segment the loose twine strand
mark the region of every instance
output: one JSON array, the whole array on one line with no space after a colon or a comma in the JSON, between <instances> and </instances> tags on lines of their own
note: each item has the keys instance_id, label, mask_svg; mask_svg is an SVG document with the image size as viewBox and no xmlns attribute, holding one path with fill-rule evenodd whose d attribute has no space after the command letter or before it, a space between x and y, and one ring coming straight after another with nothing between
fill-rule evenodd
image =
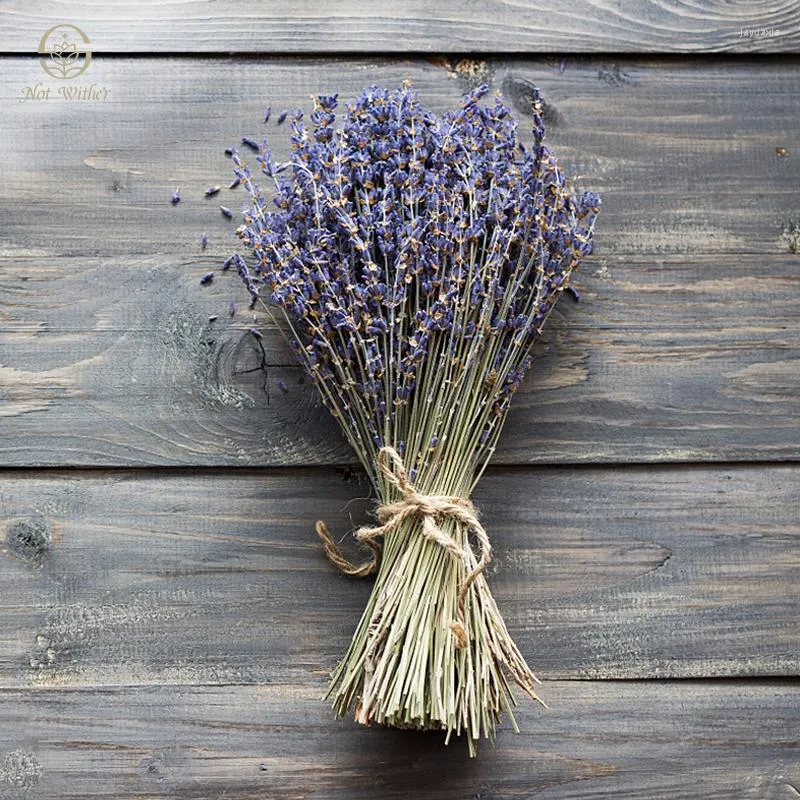
<instances>
[{"instance_id":1,"label":"loose twine strand","mask_svg":"<svg viewBox=\"0 0 800 800\"><path fill-rule=\"evenodd\" d=\"M385 446L378 452L376 464L389 483L401 493L402 499L393 503L378 506L376 516L381 524L377 526L362 526L354 534L356 539L372 549L371 559L357 565L346 559L334 541L323 521L316 522L316 531L323 543L327 557L342 573L352 577L366 577L378 569L381 550L376 540L386 536L411 517L421 519L423 536L443 547L459 562L463 562L469 573L459 589L456 619L450 625L459 648L467 647L469 640L466 627L465 603L469 589L491 560L491 546L487 533L479 521L476 509L468 498L423 494L417 491L410 480L401 457L393 447ZM440 527L441 520L448 517L457 521L475 534L480 546L480 557L473 569L469 564L476 558L469 545L463 547Z\"/></svg>"}]
</instances>

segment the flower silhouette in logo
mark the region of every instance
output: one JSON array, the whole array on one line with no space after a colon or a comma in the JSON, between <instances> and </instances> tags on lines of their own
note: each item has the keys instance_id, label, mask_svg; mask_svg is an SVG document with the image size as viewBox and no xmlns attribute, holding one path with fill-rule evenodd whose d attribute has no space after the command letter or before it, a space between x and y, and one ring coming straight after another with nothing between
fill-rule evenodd
<instances>
[{"instance_id":1,"label":"flower silhouette in logo","mask_svg":"<svg viewBox=\"0 0 800 800\"><path fill-rule=\"evenodd\" d=\"M90 41L84 32L75 26L68 24L59 24L48 30L41 38L38 52L42 56L40 63L45 72L52 77L59 79L66 79L78 77L87 69L91 61Z\"/></svg>"}]
</instances>

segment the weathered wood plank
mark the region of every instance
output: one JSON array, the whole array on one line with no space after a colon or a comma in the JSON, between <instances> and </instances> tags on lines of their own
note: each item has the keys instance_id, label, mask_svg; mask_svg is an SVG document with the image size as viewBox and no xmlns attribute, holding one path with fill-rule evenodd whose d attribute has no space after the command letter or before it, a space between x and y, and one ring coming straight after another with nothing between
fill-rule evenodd
<instances>
[{"instance_id":1,"label":"weathered wood plank","mask_svg":"<svg viewBox=\"0 0 800 800\"><path fill-rule=\"evenodd\" d=\"M324 518L339 534L365 520L367 487L356 478L327 470L208 472L5 472L0 481L0 587L0 686L178 683L303 683L309 673L325 675L343 653L370 589L368 582L351 582L337 575L325 559L313 531L314 520ZM800 670L800 592L796 578L800 562L800 467L713 467L494 469L475 495L496 547L490 582L515 638L542 676L620 678L797 675Z\"/></svg>"},{"instance_id":2,"label":"weathered wood plank","mask_svg":"<svg viewBox=\"0 0 800 800\"><path fill-rule=\"evenodd\" d=\"M205 185L223 181L229 164L220 151L241 131L258 135L261 108L269 102L277 108L336 85L350 95L370 79L391 83L410 75L436 108L452 103L466 84L432 63L125 59L96 62L94 81L112 86L112 101L69 104L60 100L10 102L0 124L9 144L3 151L4 260L0 266L0 335L3 339L2 464L297 464L353 461L337 433L293 371L273 370L268 408L262 373L233 374L259 365L255 343L241 333L251 324L240 303L236 318L228 318L228 299L243 296L233 279L202 290L197 277L223 258L234 241L214 202L201 199ZM777 144L794 146L800 103L796 63L786 61L755 64L630 62L615 73L592 61L571 62L562 74L544 61L489 62L487 78L524 108L525 86L538 81L548 96L552 138L570 169L604 192L597 256L581 276L587 302L577 308L561 304L568 321L555 320L536 370L519 397L498 459L500 463L796 458L800 370L796 324L800 292L796 234L783 235L795 223L799 158L775 156ZM30 59L8 61L8 100L33 78ZM282 370L288 366L286 348L268 339L267 361ZM168 195L180 184L184 200L172 209ZM41 225L41 197L48 197L46 236ZM210 249L200 253L201 231L210 231ZM279 377L291 387L286 397L276 388ZM196 81L197 73L213 71L214 81ZM758 186L759 194L742 195L741 186Z\"/></svg>"},{"instance_id":3,"label":"weathered wood plank","mask_svg":"<svg viewBox=\"0 0 800 800\"><path fill-rule=\"evenodd\" d=\"M35 53L41 36L59 19L81 27L90 38L95 52L179 52L186 53L229 52L275 53L298 52L603 52L796 52L800 46L800 13L793 3L759 0L737 5L718 0L704 0L687 4L671 0L645 4L632 0L619 0L613 4L592 0L526 0L522 2L491 0L425 2L421 0L400 0L389 5L376 0L321 3L310 0L274 0L266 7L238 0L209 4L193 0L165 4L151 0L133 7L119 1L98 5L84 1L72 3L67 13L53 1L33 4L10 0L0 21L0 38L5 52Z\"/></svg>"},{"instance_id":4,"label":"weathered wood plank","mask_svg":"<svg viewBox=\"0 0 800 800\"><path fill-rule=\"evenodd\" d=\"M310 107L309 94L334 91L349 99L371 82L392 85L410 77L428 104L439 112L453 106L469 86L485 81L508 96L523 118L529 113L530 85L538 84L546 97L549 138L569 174L602 193L605 206L597 234L597 260L612 263L637 258L745 253L760 259L800 248L797 231L787 239L784 232L800 221L796 188L800 179L800 141L796 122L800 115L800 63L795 58L775 60L607 61L584 59L570 61L562 73L551 61L523 59L476 62L477 75L453 77L441 61L407 60L214 59L100 58L73 84L48 78L32 58L7 59L0 94L5 112L0 120L3 223L2 255L12 260L27 257L96 257L169 255L200 258L199 237L206 230L216 254L233 245L235 222L224 222L218 209L221 201L237 210L241 190L206 200L202 193L209 184L227 184L232 174L223 150L245 134L259 138L269 132L279 158L286 154L287 127L277 128L274 121L280 108ZM57 91L79 86L110 90L107 100L65 100ZM27 88L52 91L48 100L24 99ZM182 190L181 204L171 208L170 195L177 185ZM268 125L261 123L267 105L277 111Z\"/></svg>"},{"instance_id":5,"label":"weathered wood plank","mask_svg":"<svg viewBox=\"0 0 800 800\"><path fill-rule=\"evenodd\" d=\"M0 281L0 338L4 342L0 376L0 462L9 465L145 465L149 464L264 465L353 463L356 459L296 366L287 345L270 326L262 345L247 330L254 324L244 289L233 275L220 276L211 287L199 287L198 278L213 256L205 260L153 258L18 260ZM496 458L496 463L793 459L800 453L800 328L800 286L797 256L771 257L756 266L749 257L674 259L585 268L578 281L584 297L579 305L564 297L540 348L536 366L518 394ZM229 317L228 304L235 297L236 316Z\"/></svg>"},{"instance_id":6,"label":"weathered wood plank","mask_svg":"<svg viewBox=\"0 0 800 800\"><path fill-rule=\"evenodd\" d=\"M553 703L548 711L526 705L517 714L523 733L501 730L495 748L487 744L471 762L457 740L444 748L439 734L356 727L352 722L335 722L319 697L323 686L310 675L305 685L240 686L89 690L9 690L0 692L0 790L10 800L32 797L65 800L95 798L268 798L272 800L365 800L379 796L388 800L488 800L537 798L583 800L611 797L627 800L792 800L800 783L797 757L800 695L797 685L780 682L557 682L544 685Z\"/></svg>"}]
</instances>

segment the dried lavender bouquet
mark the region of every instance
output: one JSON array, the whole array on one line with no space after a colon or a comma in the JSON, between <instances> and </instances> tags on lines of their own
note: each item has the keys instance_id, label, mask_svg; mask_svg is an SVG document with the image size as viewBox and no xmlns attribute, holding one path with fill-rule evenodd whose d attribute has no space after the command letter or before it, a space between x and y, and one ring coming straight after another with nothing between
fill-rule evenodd
<instances>
[{"instance_id":1,"label":"dried lavender bouquet","mask_svg":"<svg viewBox=\"0 0 800 800\"><path fill-rule=\"evenodd\" d=\"M360 527L355 537L372 550L369 561L352 565L342 555L322 522L316 528L332 561L346 574L361 576L377 571L374 589L346 655L333 673L329 694L339 716L354 708L356 721L465 734L472 755L481 736L492 736L502 713L514 706L509 677L534 699L537 680L511 638L490 592L484 570L491 557L490 541L469 498L493 453L512 398L531 362L535 340L580 259L591 252L593 227L600 202L594 192L576 196L543 140L542 105L534 96L532 143L527 149L517 140L517 122L501 98L485 103L486 86L465 95L458 109L440 117L425 109L408 83L393 91L371 86L337 117L337 96L318 97L307 129L300 111L292 115L290 161L276 164L265 141L256 159L268 185L262 188L237 150L233 152L235 174L250 195L238 235L250 252L247 259L232 257L255 302L278 309L291 344L369 476L378 499L377 526Z\"/></svg>"}]
</instances>

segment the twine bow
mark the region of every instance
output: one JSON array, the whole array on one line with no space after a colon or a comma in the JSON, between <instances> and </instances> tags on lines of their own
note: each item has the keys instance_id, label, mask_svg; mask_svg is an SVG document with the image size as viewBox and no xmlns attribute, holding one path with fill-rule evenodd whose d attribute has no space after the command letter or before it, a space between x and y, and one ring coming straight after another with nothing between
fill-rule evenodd
<instances>
[{"instance_id":1,"label":"twine bow","mask_svg":"<svg viewBox=\"0 0 800 800\"><path fill-rule=\"evenodd\" d=\"M316 522L316 531L323 542L327 557L342 573L354 577L365 577L377 570L381 552L376 540L386 536L400 526L406 519L414 517L421 520L423 536L443 547L459 562L463 562L469 573L459 589L458 602L458 618L450 624L459 648L467 646L469 639L465 625L465 603L468 590L491 560L491 546L487 533L479 521L476 508L467 498L422 494L416 490L409 478L401 457L395 449L387 446L380 449L376 461L378 468L390 485L394 486L402 496L401 500L377 507L376 515L381 525L360 527L354 534L356 539L373 549L371 558L360 564L354 564L345 558L335 543L323 521ZM480 548L480 557L475 566L471 568L475 555L468 544L462 546L439 526L441 520L448 517L462 524L467 530L475 532Z\"/></svg>"}]
</instances>

